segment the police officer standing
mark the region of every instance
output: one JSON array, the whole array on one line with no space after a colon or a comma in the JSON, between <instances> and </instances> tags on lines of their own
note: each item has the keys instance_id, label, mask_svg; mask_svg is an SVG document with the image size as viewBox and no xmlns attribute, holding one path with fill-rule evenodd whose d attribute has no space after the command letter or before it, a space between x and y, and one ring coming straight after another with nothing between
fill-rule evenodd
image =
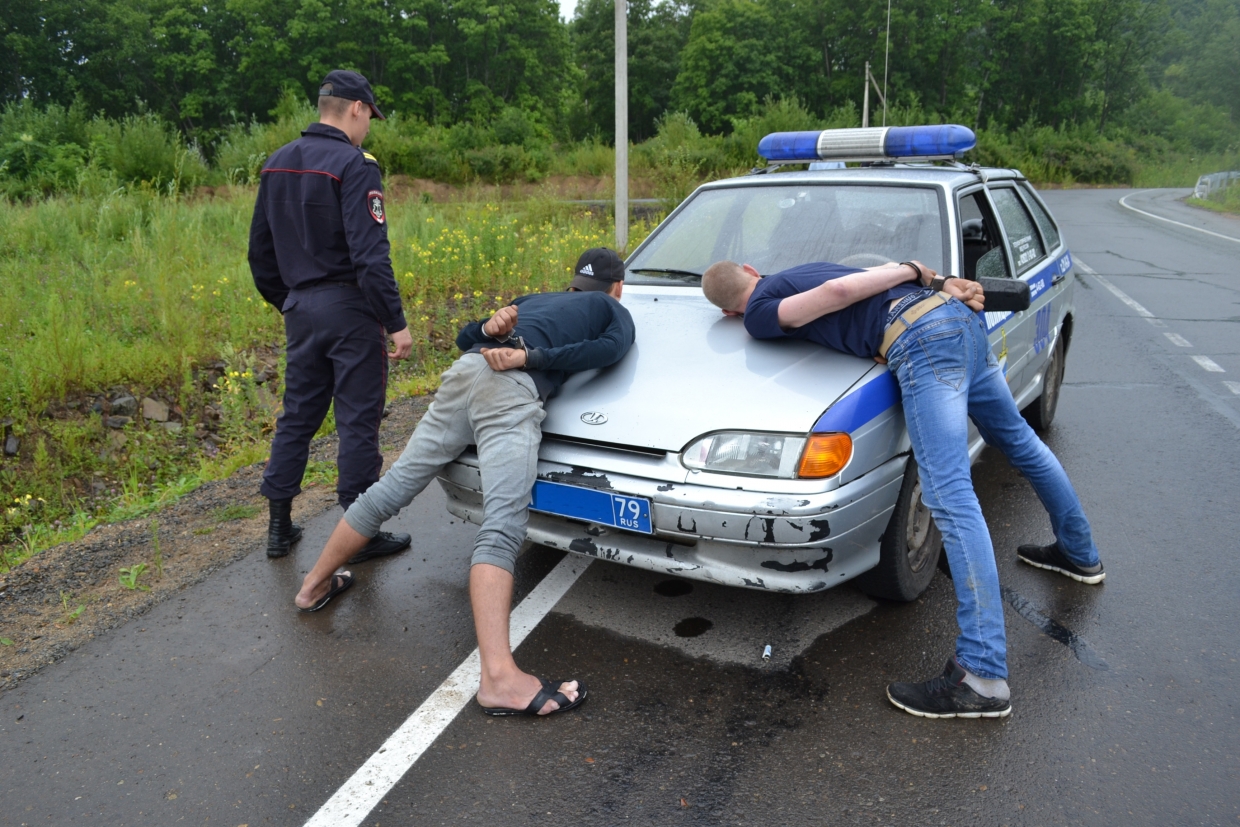
<instances>
[{"instance_id":1,"label":"police officer standing","mask_svg":"<svg viewBox=\"0 0 1240 827\"><path fill-rule=\"evenodd\" d=\"M260 294L285 316L287 359L283 405L260 491L271 501L267 557L284 557L301 536L301 528L291 522L292 500L300 491L311 442L334 400L339 446L337 459L339 504L346 509L379 478L382 460L377 436L385 402L388 360L408 358L412 345L390 259L381 176L376 158L359 148L369 131L371 116L383 119L367 79L353 71L334 70L324 78L317 101L321 122L309 125L300 138L274 152L263 167L252 225L248 259ZM408 534L379 533L350 560L355 563L403 550L412 542ZM388 352L387 336L392 338L394 351Z\"/></svg>"}]
</instances>

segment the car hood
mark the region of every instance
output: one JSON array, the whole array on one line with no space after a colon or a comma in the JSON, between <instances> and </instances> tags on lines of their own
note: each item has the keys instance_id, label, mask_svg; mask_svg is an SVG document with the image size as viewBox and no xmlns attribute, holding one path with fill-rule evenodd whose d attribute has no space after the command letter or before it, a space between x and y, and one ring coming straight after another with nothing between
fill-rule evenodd
<instances>
[{"instance_id":1,"label":"car hood","mask_svg":"<svg viewBox=\"0 0 1240 827\"><path fill-rule=\"evenodd\" d=\"M627 288L622 303L631 312L636 326L636 342L622 361L608 368L574 374L546 405L547 415L541 427L544 434L618 445L677 452L701 434L721 430L807 433L821 414L872 368L875 363L798 340L762 341L749 337L740 318L725 317L694 288Z\"/></svg>"}]
</instances>

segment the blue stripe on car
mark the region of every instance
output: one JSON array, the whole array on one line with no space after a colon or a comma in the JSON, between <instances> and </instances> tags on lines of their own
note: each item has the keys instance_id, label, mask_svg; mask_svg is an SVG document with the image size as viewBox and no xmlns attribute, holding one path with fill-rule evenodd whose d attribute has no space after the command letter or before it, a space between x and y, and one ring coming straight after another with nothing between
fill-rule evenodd
<instances>
[{"instance_id":1,"label":"blue stripe on car","mask_svg":"<svg viewBox=\"0 0 1240 827\"><path fill-rule=\"evenodd\" d=\"M823 414L815 424L812 431L817 433L826 432L853 432L900 402L900 394L896 379L888 372L881 372L870 381L834 404Z\"/></svg>"},{"instance_id":2,"label":"blue stripe on car","mask_svg":"<svg viewBox=\"0 0 1240 827\"><path fill-rule=\"evenodd\" d=\"M1055 277L1066 274L1071 268L1072 260L1070 252L1066 253L1033 277L1029 278L1031 302L1048 289L1053 283ZM992 333L1004 324L1013 314L1005 311L984 313L985 326L988 333Z\"/></svg>"},{"instance_id":3,"label":"blue stripe on car","mask_svg":"<svg viewBox=\"0 0 1240 827\"><path fill-rule=\"evenodd\" d=\"M854 432L901 401L897 382L889 372L883 372L833 405L822 415L812 428L813 433L836 432ZM1072 268L1071 252L1066 253L1030 280L1031 300L1046 290L1055 276L1066 274ZM992 332L1014 315L1009 312L983 313L988 333Z\"/></svg>"}]
</instances>

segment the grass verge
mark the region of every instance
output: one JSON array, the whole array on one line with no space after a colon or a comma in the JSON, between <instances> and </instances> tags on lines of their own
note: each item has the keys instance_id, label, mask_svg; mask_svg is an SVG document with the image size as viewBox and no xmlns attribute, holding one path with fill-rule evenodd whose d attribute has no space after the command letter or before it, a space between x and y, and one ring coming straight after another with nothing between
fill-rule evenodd
<instances>
[{"instance_id":1,"label":"grass verge","mask_svg":"<svg viewBox=\"0 0 1240 827\"><path fill-rule=\"evenodd\" d=\"M1240 184L1222 191L1217 198L1200 199L1193 196L1185 200L1187 204L1223 214L1240 217Z\"/></svg>"},{"instance_id":2,"label":"grass verge","mask_svg":"<svg viewBox=\"0 0 1240 827\"><path fill-rule=\"evenodd\" d=\"M218 189L211 197L187 198L144 190L52 199L26 207L0 202L0 441L5 449L0 472L0 559L0 573L50 545L79 538L97 524L135 518L265 457L281 398L283 324L278 313L263 302L252 285L245 258L254 190L242 187ZM488 203L427 203L420 198L394 199L388 211L392 257L416 348L411 359L395 366L390 377L391 396L419 395L437 387L439 375L455 356L455 334L464 322L485 316L522 293L562 289L580 251L610 243L610 217L549 199ZM334 483L334 468L311 467L308 480ZM636 245L650 229L650 223L638 221L630 235Z\"/></svg>"}]
</instances>

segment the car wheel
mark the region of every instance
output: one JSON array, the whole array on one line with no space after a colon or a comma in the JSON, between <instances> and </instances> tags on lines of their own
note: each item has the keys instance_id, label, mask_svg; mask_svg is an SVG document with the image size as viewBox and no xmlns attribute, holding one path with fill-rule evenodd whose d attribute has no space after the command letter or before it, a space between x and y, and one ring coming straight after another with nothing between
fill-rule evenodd
<instances>
[{"instance_id":1,"label":"car wheel","mask_svg":"<svg viewBox=\"0 0 1240 827\"><path fill-rule=\"evenodd\" d=\"M933 578L942 549L942 536L929 510L921 501L921 488L916 461L910 455L896 506L880 543L880 562L875 568L858 577L858 585L871 596L902 602L912 601L922 594Z\"/></svg>"},{"instance_id":2,"label":"car wheel","mask_svg":"<svg viewBox=\"0 0 1240 827\"><path fill-rule=\"evenodd\" d=\"M1023 412L1027 420L1037 432L1047 431L1055 418L1065 367L1063 337L1059 336L1056 341L1044 370L1044 381L1042 393Z\"/></svg>"}]
</instances>

